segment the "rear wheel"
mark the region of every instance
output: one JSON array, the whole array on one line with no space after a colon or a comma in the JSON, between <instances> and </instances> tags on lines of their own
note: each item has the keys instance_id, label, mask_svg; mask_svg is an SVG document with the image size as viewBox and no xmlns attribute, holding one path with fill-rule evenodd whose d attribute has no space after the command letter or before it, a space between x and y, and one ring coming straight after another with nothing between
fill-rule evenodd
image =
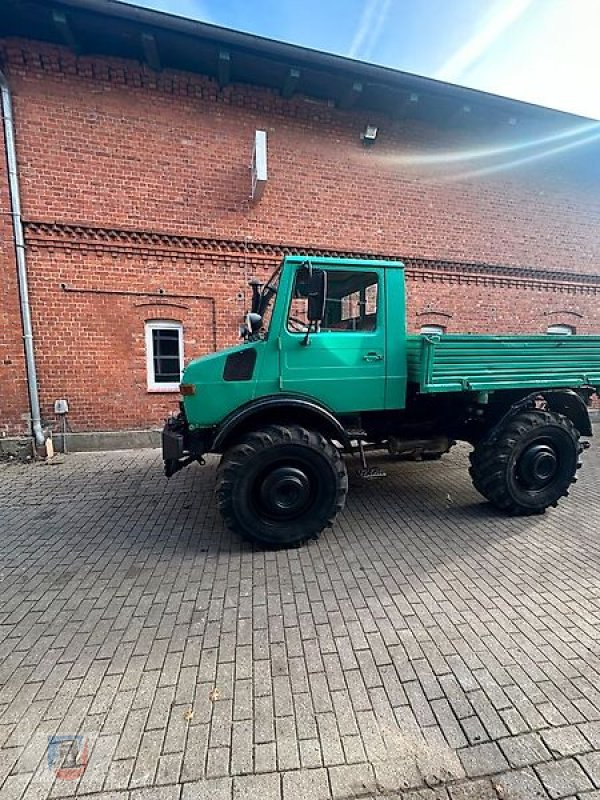
<instances>
[{"instance_id":1,"label":"rear wheel","mask_svg":"<svg viewBox=\"0 0 600 800\"><path fill-rule=\"evenodd\" d=\"M276 547L298 546L308 539L317 537L324 528L332 525L337 513L343 509L347 492L348 483L345 465L337 448L319 433L297 426L272 425L248 434L224 454L219 467L216 492L219 508L228 527L250 540Z\"/></svg>"},{"instance_id":2,"label":"rear wheel","mask_svg":"<svg viewBox=\"0 0 600 800\"><path fill-rule=\"evenodd\" d=\"M559 499L567 495L570 484L574 482L582 447L579 441L579 433L569 419L557 413L537 410L522 413L511 419L499 433L494 442L478 444L471 454L471 465L470 472L475 488L495 506L510 513L521 514L531 514L542 513L548 506L556 506Z\"/></svg>"}]
</instances>

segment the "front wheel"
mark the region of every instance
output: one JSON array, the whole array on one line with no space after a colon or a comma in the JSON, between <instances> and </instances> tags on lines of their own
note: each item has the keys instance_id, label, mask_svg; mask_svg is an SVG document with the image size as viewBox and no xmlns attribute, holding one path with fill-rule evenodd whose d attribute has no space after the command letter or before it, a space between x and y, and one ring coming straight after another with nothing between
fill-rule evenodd
<instances>
[{"instance_id":1,"label":"front wheel","mask_svg":"<svg viewBox=\"0 0 600 800\"><path fill-rule=\"evenodd\" d=\"M579 441L579 433L569 419L557 413L538 410L519 413L503 427L493 443L479 443L470 455L471 463L470 472L475 488L496 507L514 514L534 514L543 512L548 506L556 506L559 499L567 495L569 486L574 482L582 447Z\"/></svg>"},{"instance_id":2,"label":"front wheel","mask_svg":"<svg viewBox=\"0 0 600 800\"><path fill-rule=\"evenodd\" d=\"M348 480L345 465L337 448L322 435L299 426L272 425L248 434L223 455L219 468L216 491L219 509L228 527L250 540L276 547L289 547L298 546L308 539L317 537L325 527L332 525L337 513L343 509L348 487Z\"/></svg>"}]
</instances>

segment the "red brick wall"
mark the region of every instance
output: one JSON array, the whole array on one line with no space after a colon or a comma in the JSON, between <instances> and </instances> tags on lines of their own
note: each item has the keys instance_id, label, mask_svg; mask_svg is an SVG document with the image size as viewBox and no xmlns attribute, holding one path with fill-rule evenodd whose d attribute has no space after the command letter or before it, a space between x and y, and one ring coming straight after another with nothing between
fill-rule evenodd
<instances>
[{"instance_id":1,"label":"red brick wall","mask_svg":"<svg viewBox=\"0 0 600 800\"><path fill-rule=\"evenodd\" d=\"M544 282L521 279L458 276L454 279L426 279L408 274L408 327L415 332L423 324L436 324L446 326L448 332L497 333L545 333L549 325L560 323L572 326L581 334L598 334L600 330L600 284L595 292L576 286L564 285L559 288Z\"/></svg>"},{"instance_id":2,"label":"red brick wall","mask_svg":"<svg viewBox=\"0 0 600 800\"><path fill-rule=\"evenodd\" d=\"M43 416L51 420L54 399L68 397L74 430L157 426L177 396L147 393L143 321L159 318L183 321L186 358L213 348L212 300L216 303L216 339L219 347L234 340L243 305L237 296L249 274L264 273L279 259L278 246L407 257L409 268L409 327L442 320L449 330L543 331L553 322L576 324L578 331L600 331L597 290L592 276L600 271L600 195L582 170L576 173L563 157L470 178L452 168L410 163L405 158L416 151L482 147L486 142L454 127L443 131L421 124L368 117L381 127L375 148L365 150L358 137L366 119L363 114L344 113L301 97L286 102L270 91L232 86L220 91L208 77L170 73L157 76L133 62L74 58L67 50L10 42L3 47L14 95ZM254 206L248 201L250 145L256 128L269 131L269 183L263 200ZM13 390L14 399L1 411L0 424L15 429L26 406ZM591 274L589 278L527 277L524 268ZM500 265L494 278L477 273L463 262ZM419 263L419 258L457 262L452 268ZM14 260L3 251L2 269L14 276Z\"/></svg>"},{"instance_id":3,"label":"red brick wall","mask_svg":"<svg viewBox=\"0 0 600 800\"><path fill-rule=\"evenodd\" d=\"M38 367L40 374L42 410L45 418L52 421L54 399L68 397L70 408L70 421L74 430L127 429L157 426L170 411L177 410L178 395L161 392L148 392L147 384L144 331L146 321L163 319L182 322L184 331L185 359L206 353L234 342L245 305L237 296L244 283L244 263L240 257L198 253L181 256L104 248L94 251L73 247L68 250L33 245L30 250L32 304L44 308L45 319L42 333L38 338ZM276 261L262 258L247 261L248 274L266 275ZM61 289L60 283L67 283L67 290ZM164 286L165 295L157 294Z\"/></svg>"}]
</instances>

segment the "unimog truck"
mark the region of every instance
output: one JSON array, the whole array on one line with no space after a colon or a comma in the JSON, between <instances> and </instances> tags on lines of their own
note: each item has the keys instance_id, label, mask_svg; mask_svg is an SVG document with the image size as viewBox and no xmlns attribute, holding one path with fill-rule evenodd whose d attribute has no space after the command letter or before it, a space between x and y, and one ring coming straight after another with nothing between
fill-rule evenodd
<instances>
[{"instance_id":1,"label":"unimog truck","mask_svg":"<svg viewBox=\"0 0 600 800\"><path fill-rule=\"evenodd\" d=\"M252 307L243 326L242 344L191 361L183 371L179 414L168 420L163 432L163 456L167 477L209 453L221 454L216 487L217 502L228 528L255 542L274 547L297 546L322 532L343 508L348 490L347 455L358 456L365 469L367 452L380 448L399 458L426 460L440 458L459 439L471 444L470 472L475 488L496 507L510 514L537 514L558 503L575 480L581 454L592 431L587 405L600 388L600 336L429 334L407 335L404 272L402 262L288 256L265 284L252 283Z\"/></svg>"}]
</instances>

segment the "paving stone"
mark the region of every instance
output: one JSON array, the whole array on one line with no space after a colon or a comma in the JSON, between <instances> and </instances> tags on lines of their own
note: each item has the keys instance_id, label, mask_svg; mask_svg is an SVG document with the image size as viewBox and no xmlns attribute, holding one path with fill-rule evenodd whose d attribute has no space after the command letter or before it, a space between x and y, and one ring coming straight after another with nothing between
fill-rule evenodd
<instances>
[{"instance_id":1,"label":"paving stone","mask_svg":"<svg viewBox=\"0 0 600 800\"><path fill-rule=\"evenodd\" d=\"M268 696L255 697L254 726L254 741L257 743L264 743L275 740L275 729L273 704L272 697Z\"/></svg>"},{"instance_id":2,"label":"paving stone","mask_svg":"<svg viewBox=\"0 0 600 800\"><path fill-rule=\"evenodd\" d=\"M130 781L130 787L149 786L153 784L158 767L158 763L164 736L164 731L160 730L144 731L140 744L138 752L136 756L135 766Z\"/></svg>"},{"instance_id":3,"label":"paving stone","mask_svg":"<svg viewBox=\"0 0 600 800\"><path fill-rule=\"evenodd\" d=\"M537 800L537 798L547 798L548 796L542 784L532 768L508 771L492 779L501 800Z\"/></svg>"},{"instance_id":4,"label":"paving stone","mask_svg":"<svg viewBox=\"0 0 600 800\"><path fill-rule=\"evenodd\" d=\"M129 800L179 800L180 790L180 786L165 786L161 787L151 787L131 790L129 794Z\"/></svg>"},{"instance_id":5,"label":"paving stone","mask_svg":"<svg viewBox=\"0 0 600 800\"><path fill-rule=\"evenodd\" d=\"M437 736L435 729L425 731L426 746L416 748L417 765L425 783L429 786L434 786L451 781L462 780L465 776L465 771L458 754L446 745L441 735Z\"/></svg>"},{"instance_id":6,"label":"paving stone","mask_svg":"<svg viewBox=\"0 0 600 800\"><path fill-rule=\"evenodd\" d=\"M404 758L376 762L372 765L374 770L376 783L378 792L386 794L400 792L405 790L423 785L423 778L414 755Z\"/></svg>"},{"instance_id":7,"label":"paving stone","mask_svg":"<svg viewBox=\"0 0 600 800\"><path fill-rule=\"evenodd\" d=\"M499 747L496 743L484 743L486 744L476 745L459 751L459 755L467 775L473 777L492 774L504 771L508 768L508 763L501 751Z\"/></svg>"},{"instance_id":8,"label":"paving stone","mask_svg":"<svg viewBox=\"0 0 600 800\"><path fill-rule=\"evenodd\" d=\"M276 746L275 742L260 744L256 744L254 748L254 769L255 773L266 773L275 772L277 768L277 759ZM301 752L303 743L301 740L300 745Z\"/></svg>"},{"instance_id":9,"label":"paving stone","mask_svg":"<svg viewBox=\"0 0 600 800\"><path fill-rule=\"evenodd\" d=\"M197 724L190 726L188 733L187 741L183 757L181 776L181 781L194 781L199 779L205 775L205 764L209 741L209 728L208 724Z\"/></svg>"},{"instance_id":10,"label":"paving stone","mask_svg":"<svg viewBox=\"0 0 600 800\"><path fill-rule=\"evenodd\" d=\"M282 794L283 800L301 800L304 798L312 800L327 800L331 797L327 770L323 769L305 769L293 772L284 772L282 779Z\"/></svg>"},{"instance_id":11,"label":"paving stone","mask_svg":"<svg viewBox=\"0 0 600 800\"><path fill-rule=\"evenodd\" d=\"M587 774L591 779L595 787L600 787L600 752L593 752L582 755L577 758L579 762Z\"/></svg>"},{"instance_id":12,"label":"paving stone","mask_svg":"<svg viewBox=\"0 0 600 800\"><path fill-rule=\"evenodd\" d=\"M342 737L342 745L344 753L345 761L348 764L361 763L366 762L367 758L361 736L357 734L358 735L346 736Z\"/></svg>"},{"instance_id":13,"label":"paving stone","mask_svg":"<svg viewBox=\"0 0 600 800\"><path fill-rule=\"evenodd\" d=\"M231 750L231 774L235 775L240 774L250 774L253 770L253 727L251 721L233 722Z\"/></svg>"},{"instance_id":14,"label":"paving stone","mask_svg":"<svg viewBox=\"0 0 600 800\"><path fill-rule=\"evenodd\" d=\"M583 734L586 739L591 745L593 749L600 750L600 721L595 721L582 724L578 726L578 730Z\"/></svg>"},{"instance_id":15,"label":"paving stone","mask_svg":"<svg viewBox=\"0 0 600 800\"><path fill-rule=\"evenodd\" d=\"M233 800L280 800L281 796L281 782L279 773L270 773L272 774L241 776L233 778Z\"/></svg>"},{"instance_id":16,"label":"paving stone","mask_svg":"<svg viewBox=\"0 0 600 800\"><path fill-rule=\"evenodd\" d=\"M497 712L491 699L486 693L488 690L486 686L486 690L478 690L469 694L469 699L477 715L488 735L490 739L497 740L508 735L509 732L498 712Z\"/></svg>"},{"instance_id":17,"label":"paving stone","mask_svg":"<svg viewBox=\"0 0 600 800\"><path fill-rule=\"evenodd\" d=\"M510 734L515 735L527 732L529 728L527 723L516 708L512 708L501 709L499 713Z\"/></svg>"},{"instance_id":18,"label":"paving stone","mask_svg":"<svg viewBox=\"0 0 600 800\"><path fill-rule=\"evenodd\" d=\"M349 693L346 691L336 691L332 693L333 705L337 727L340 736L346 736L353 735L358 733L358 727L355 714Z\"/></svg>"},{"instance_id":19,"label":"paving stone","mask_svg":"<svg viewBox=\"0 0 600 800\"><path fill-rule=\"evenodd\" d=\"M172 784L178 783L180 779L181 770L183 758L183 753L172 753L160 756L156 778L157 785Z\"/></svg>"},{"instance_id":20,"label":"paving stone","mask_svg":"<svg viewBox=\"0 0 600 800\"><path fill-rule=\"evenodd\" d=\"M278 770L281 771L293 769L297 769L300 765L300 760L295 726L293 718L278 718L276 721L276 734L277 760Z\"/></svg>"},{"instance_id":21,"label":"paving stone","mask_svg":"<svg viewBox=\"0 0 600 800\"><path fill-rule=\"evenodd\" d=\"M344 754L337 724L336 719L334 714L319 714L316 718L318 729L318 737L321 744L321 748L324 766L328 766L344 763Z\"/></svg>"},{"instance_id":22,"label":"paving stone","mask_svg":"<svg viewBox=\"0 0 600 800\"><path fill-rule=\"evenodd\" d=\"M368 796L369 793L375 794L376 790L376 782L373 770L369 764L356 764L358 765L335 766L328 769L333 800L341 800L354 797L361 797Z\"/></svg>"},{"instance_id":23,"label":"paving stone","mask_svg":"<svg viewBox=\"0 0 600 800\"><path fill-rule=\"evenodd\" d=\"M116 735L98 737L93 743L90 756L84 773L78 784L78 791L83 794L101 791L107 776L111 761L118 742L118 736Z\"/></svg>"},{"instance_id":24,"label":"paving stone","mask_svg":"<svg viewBox=\"0 0 600 800\"><path fill-rule=\"evenodd\" d=\"M563 760L537 765L536 771L544 787L552 798L562 798L594 787L580 765L573 758L561 759Z\"/></svg>"},{"instance_id":25,"label":"paving stone","mask_svg":"<svg viewBox=\"0 0 600 800\"><path fill-rule=\"evenodd\" d=\"M482 721L476 716L461 719L461 726L468 741L472 745L489 741L489 736Z\"/></svg>"},{"instance_id":26,"label":"paving stone","mask_svg":"<svg viewBox=\"0 0 600 800\"><path fill-rule=\"evenodd\" d=\"M0 800L19 800L23 795L31 779L31 774L23 773L16 775L11 775L5 779L0 788Z\"/></svg>"},{"instance_id":27,"label":"paving stone","mask_svg":"<svg viewBox=\"0 0 600 800\"><path fill-rule=\"evenodd\" d=\"M184 784L181 793L181 800L231 800L233 782L231 778L219 778L221 779L205 780Z\"/></svg>"},{"instance_id":28,"label":"paving stone","mask_svg":"<svg viewBox=\"0 0 600 800\"><path fill-rule=\"evenodd\" d=\"M109 790L123 790L128 788L130 780L135 764L135 758L128 758L130 759L112 761L109 767L103 788L105 791Z\"/></svg>"},{"instance_id":29,"label":"paving stone","mask_svg":"<svg viewBox=\"0 0 600 800\"><path fill-rule=\"evenodd\" d=\"M386 760L387 755L387 750L378 721L374 713L369 711L357 712L357 719L359 730L369 763L376 761Z\"/></svg>"},{"instance_id":30,"label":"paving stone","mask_svg":"<svg viewBox=\"0 0 600 800\"><path fill-rule=\"evenodd\" d=\"M544 744L538 734L531 733L509 738L502 739L499 744L511 767L519 768L528 766L551 759L551 753Z\"/></svg>"},{"instance_id":31,"label":"paving stone","mask_svg":"<svg viewBox=\"0 0 600 800\"><path fill-rule=\"evenodd\" d=\"M492 783L488 780L482 780L484 779L453 787L449 787L448 792L451 800L497 800L498 794Z\"/></svg>"},{"instance_id":32,"label":"paving stone","mask_svg":"<svg viewBox=\"0 0 600 800\"><path fill-rule=\"evenodd\" d=\"M217 747L215 748L209 748L207 753L206 772L207 778L211 778L224 777L230 775L230 769L231 751L229 747Z\"/></svg>"},{"instance_id":33,"label":"paving stone","mask_svg":"<svg viewBox=\"0 0 600 800\"><path fill-rule=\"evenodd\" d=\"M402 795L402 800L449 800L450 796L447 789L439 789L424 788L426 789L412 790L407 792Z\"/></svg>"},{"instance_id":34,"label":"paving stone","mask_svg":"<svg viewBox=\"0 0 600 800\"><path fill-rule=\"evenodd\" d=\"M580 754L591 750L590 744L579 729L575 726L565 726L567 727L556 728L543 731L540 734L544 742L554 757L561 757Z\"/></svg>"},{"instance_id":35,"label":"paving stone","mask_svg":"<svg viewBox=\"0 0 600 800\"><path fill-rule=\"evenodd\" d=\"M437 721L442 729L445 739L452 748L458 749L467 745L467 740L461 727L448 702L445 698L441 698L432 701L431 705Z\"/></svg>"}]
</instances>

